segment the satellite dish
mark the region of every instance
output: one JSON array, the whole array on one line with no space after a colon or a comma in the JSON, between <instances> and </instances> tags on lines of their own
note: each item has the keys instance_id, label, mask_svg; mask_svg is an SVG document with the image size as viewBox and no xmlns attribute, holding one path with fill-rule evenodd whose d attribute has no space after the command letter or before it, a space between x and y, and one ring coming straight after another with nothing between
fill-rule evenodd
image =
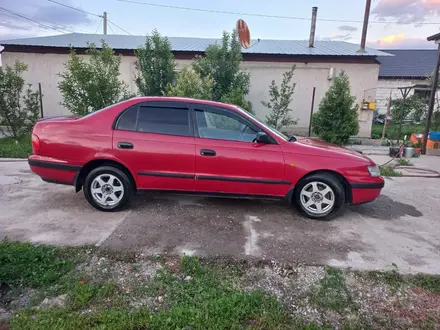
<instances>
[{"instance_id":1,"label":"satellite dish","mask_svg":"<svg viewBox=\"0 0 440 330\"><path fill-rule=\"evenodd\" d=\"M251 44L250 33L249 29L245 21L241 19L240 18L237 22L237 28L239 40L241 44L242 47L246 49L250 47Z\"/></svg>"}]
</instances>

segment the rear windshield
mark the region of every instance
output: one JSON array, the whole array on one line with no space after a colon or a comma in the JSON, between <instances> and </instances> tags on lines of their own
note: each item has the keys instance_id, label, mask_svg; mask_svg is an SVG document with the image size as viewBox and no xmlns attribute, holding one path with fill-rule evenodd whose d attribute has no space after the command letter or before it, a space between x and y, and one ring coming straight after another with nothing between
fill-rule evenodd
<instances>
[{"instance_id":1,"label":"rear windshield","mask_svg":"<svg viewBox=\"0 0 440 330\"><path fill-rule=\"evenodd\" d=\"M121 101L117 103L110 105L104 108L100 109L96 111L91 112L81 117L82 118L86 118L94 115L95 114L99 113L108 109L122 103L127 101L128 100L125 100Z\"/></svg>"}]
</instances>

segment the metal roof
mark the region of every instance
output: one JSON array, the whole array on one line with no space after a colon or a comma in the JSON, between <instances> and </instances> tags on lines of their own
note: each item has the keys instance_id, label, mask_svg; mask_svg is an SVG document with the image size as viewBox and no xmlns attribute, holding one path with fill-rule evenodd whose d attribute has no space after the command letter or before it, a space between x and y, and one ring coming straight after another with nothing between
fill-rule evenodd
<instances>
[{"instance_id":1,"label":"metal roof","mask_svg":"<svg viewBox=\"0 0 440 330\"><path fill-rule=\"evenodd\" d=\"M440 39L440 33L439 33L432 35L428 37L427 38L428 41L436 41Z\"/></svg>"},{"instance_id":2,"label":"metal roof","mask_svg":"<svg viewBox=\"0 0 440 330\"><path fill-rule=\"evenodd\" d=\"M290 55L331 56L387 56L388 54L384 52L369 48L363 53L358 52L359 45L341 41L315 41L315 48L308 48L308 40L253 40L251 48L241 50L245 54L269 54ZM145 36L107 35L71 33L59 35L42 37L18 39L0 41L1 46L13 45L30 46L55 47L64 47L85 48L87 41L99 45L102 39L106 40L109 46L115 49L135 49L141 46L145 43ZM199 52L204 52L209 45L221 41L218 39L183 37L168 37L174 51Z\"/></svg>"},{"instance_id":3,"label":"metal roof","mask_svg":"<svg viewBox=\"0 0 440 330\"><path fill-rule=\"evenodd\" d=\"M379 78L426 78L434 71L437 58L437 50L412 50L403 49L399 50L386 50L387 53L395 55L392 57L378 57L377 59L380 63Z\"/></svg>"}]
</instances>

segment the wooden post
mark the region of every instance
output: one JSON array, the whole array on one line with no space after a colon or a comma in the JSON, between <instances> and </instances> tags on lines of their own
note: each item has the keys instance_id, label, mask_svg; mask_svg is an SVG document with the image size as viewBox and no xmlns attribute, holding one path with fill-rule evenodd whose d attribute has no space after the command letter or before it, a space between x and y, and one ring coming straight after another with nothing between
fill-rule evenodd
<instances>
[{"instance_id":1,"label":"wooden post","mask_svg":"<svg viewBox=\"0 0 440 330\"><path fill-rule=\"evenodd\" d=\"M422 148L421 152L424 156L426 153L426 149L432 116L435 100L438 84L440 64L440 45L439 43L437 54L437 60L436 67L434 73L433 82L431 88L431 93L429 101L428 111L426 120L426 124L423 138L422 143Z\"/></svg>"},{"instance_id":2,"label":"wooden post","mask_svg":"<svg viewBox=\"0 0 440 330\"><path fill-rule=\"evenodd\" d=\"M43 108L42 91L41 83L38 83L39 87L39 96L40 106L40 110L41 118L45 117L44 116Z\"/></svg>"},{"instance_id":3,"label":"wooden post","mask_svg":"<svg viewBox=\"0 0 440 330\"><path fill-rule=\"evenodd\" d=\"M388 117L390 116L390 112L392 99L392 89L390 92L389 100L386 113L382 135L382 139L386 138L385 137L386 129L388 122Z\"/></svg>"},{"instance_id":4,"label":"wooden post","mask_svg":"<svg viewBox=\"0 0 440 330\"><path fill-rule=\"evenodd\" d=\"M316 87L313 87L312 98L311 106L310 117L309 125L308 136L309 138L311 135L312 119L314 107L315 95Z\"/></svg>"}]
</instances>

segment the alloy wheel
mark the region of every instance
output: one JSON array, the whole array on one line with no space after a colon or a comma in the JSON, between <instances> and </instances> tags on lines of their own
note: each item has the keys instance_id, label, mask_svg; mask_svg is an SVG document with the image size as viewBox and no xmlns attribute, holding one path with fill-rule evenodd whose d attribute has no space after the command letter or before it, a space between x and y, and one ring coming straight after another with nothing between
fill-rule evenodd
<instances>
[{"instance_id":1,"label":"alloy wheel","mask_svg":"<svg viewBox=\"0 0 440 330\"><path fill-rule=\"evenodd\" d=\"M322 182L314 181L310 182L303 187L300 193L300 201L303 207L309 212L315 215L325 215L331 211L335 204L335 195L333 190L330 186Z\"/></svg>"},{"instance_id":2,"label":"alloy wheel","mask_svg":"<svg viewBox=\"0 0 440 330\"><path fill-rule=\"evenodd\" d=\"M120 202L124 195L124 187L120 179L114 175L110 174L100 174L92 181L91 188L91 193L94 200L99 204L103 206L114 206Z\"/></svg>"}]
</instances>

